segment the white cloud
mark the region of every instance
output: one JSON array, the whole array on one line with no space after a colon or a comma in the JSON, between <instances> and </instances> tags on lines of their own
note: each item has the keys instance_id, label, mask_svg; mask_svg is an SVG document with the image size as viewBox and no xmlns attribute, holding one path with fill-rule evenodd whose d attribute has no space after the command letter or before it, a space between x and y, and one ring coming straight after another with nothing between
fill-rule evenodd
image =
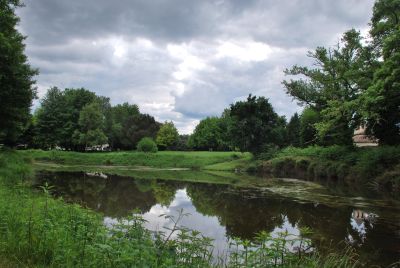
<instances>
[{"instance_id":1,"label":"white cloud","mask_svg":"<svg viewBox=\"0 0 400 268\"><path fill-rule=\"evenodd\" d=\"M220 41L217 50L216 58L222 58L227 57L236 59L240 61L262 61L267 60L269 56L273 53L279 52L281 50L278 48L273 48L268 45L264 43L251 41L244 41L240 42L230 41Z\"/></svg>"}]
</instances>

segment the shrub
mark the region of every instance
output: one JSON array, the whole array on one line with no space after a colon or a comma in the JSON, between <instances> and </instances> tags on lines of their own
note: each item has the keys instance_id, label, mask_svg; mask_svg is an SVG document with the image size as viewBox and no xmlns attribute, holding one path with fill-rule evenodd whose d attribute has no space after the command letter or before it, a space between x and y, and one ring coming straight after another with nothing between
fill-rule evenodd
<instances>
[{"instance_id":1,"label":"shrub","mask_svg":"<svg viewBox=\"0 0 400 268\"><path fill-rule=\"evenodd\" d=\"M156 153L158 150L156 143L152 139L148 137L143 137L139 142L137 146L137 150L141 152L147 152Z\"/></svg>"},{"instance_id":2,"label":"shrub","mask_svg":"<svg viewBox=\"0 0 400 268\"><path fill-rule=\"evenodd\" d=\"M107 159L103 161L103 164L106 165L113 165L113 163L111 159Z\"/></svg>"},{"instance_id":3,"label":"shrub","mask_svg":"<svg viewBox=\"0 0 400 268\"><path fill-rule=\"evenodd\" d=\"M387 171L377 178L376 181L378 182L379 186L385 189L395 193L399 193L400 191L400 165L393 170Z\"/></svg>"},{"instance_id":4,"label":"shrub","mask_svg":"<svg viewBox=\"0 0 400 268\"><path fill-rule=\"evenodd\" d=\"M307 171L310 164L310 160L306 159L297 159L296 164L296 169L299 170L303 171Z\"/></svg>"},{"instance_id":5,"label":"shrub","mask_svg":"<svg viewBox=\"0 0 400 268\"><path fill-rule=\"evenodd\" d=\"M273 158L277 155L279 151L279 147L275 146L277 145L269 144L268 144L263 146L263 148L262 152L256 157L260 160L269 160Z\"/></svg>"}]
</instances>

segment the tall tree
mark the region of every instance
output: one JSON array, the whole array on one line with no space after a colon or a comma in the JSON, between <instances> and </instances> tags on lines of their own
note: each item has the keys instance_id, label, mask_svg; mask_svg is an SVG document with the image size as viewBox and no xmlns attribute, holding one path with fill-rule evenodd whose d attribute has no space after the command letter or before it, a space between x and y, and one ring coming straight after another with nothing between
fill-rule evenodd
<instances>
[{"instance_id":1,"label":"tall tree","mask_svg":"<svg viewBox=\"0 0 400 268\"><path fill-rule=\"evenodd\" d=\"M30 109L33 99L36 95L36 90L34 86L35 82L32 78L39 72L32 68L28 63L27 57L24 53L25 46L23 43L25 37L20 34L16 28L19 20L15 13L15 8L23 6L19 0L0 0L0 94L0 142L9 145L13 145L22 131L29 119L30 113Z\"/></svg>"},{"instance_id":2,"label":"tall tree","mask_svg":"<svg viewBox=\"0 0 400 268\"><path fill-rule=\"evenodd\" d=\"M104 125L104 116L102 112L100 104L98 102L94 102L86 105L82 108L78 122L79 125L79 129L75 130L73 135L74 143L82 150L86 149L89 146L101 145L107 142L107 138L103 131Z\"/></svg>"},{"instance_id":3,"label":"tall tree","mask_svg":"<svg viewBox=\"0 0 400 268\"><path fill-rule=\"evenodd\" d=\"M156 141L158 148L165 149L171 148L173 146L177 143L179 136L178 132L175 126L172 121L170 122L165 122L160 128L157 134Z\"/></svg>"},{"instance_id":4,"label":"tall tree","mask_svg":"<svg viewBox=\"0 0 400 268\"><path fill-rule=\"evenodd\" d=\"M300 145L303 147L313 145L317 143L317 131L315 127L316 124L321 121L319 112L318 112L314 109L310 107L306 107L303 111L300 117Z\"/></svg>"},{"instance_id":5,"label":"tall tree","mask_svg":"<svg viewBox=\"0 0 400 268\"><path fill-rule=\"evenodd\" d=\"M363 46L361 34L353 29L344 33L341 40L336 47L327 49L323 47L319 47L308 55L314 59L314 68L295 66L290 69L285 71L286 75L292 75L300 78L283 81L287 93L297 99L301 104L305 104L319 112L321 116L321 121L316 123L316 127L318 135L322 144L352 144L353 129L362 122L359 109L360 107L359 95L367 89L372 83L374 69L377 67L375 56L372 50Z\"/></svg>"},{"instance_id":6,"label":"tall tree","mask_svg":"<svg viewBox=\"0 0 400 268\"><path fill-rule=\"evenodd\" d=\"M129 133L125 129L128 128L128 123L129 119L132 119L140 114L138 106L134 104L133 105L126 103L122 103L124 104L119 104L111 108L111 120L107 118L106 132L109 138L109 142L112 148L117 149L134 149L136 145L132 143L130 138L125 134Z\"/></svg>"},{"instance_id":7,"label":"tall tree","mask_svg":"<svg viewBox=\"0 0 400 268\"><path fill-rule=\"evenodd\" d=\"M80 130L79 121L80 114L83 108L87 105L94 102L98 103L102 113L109 105L108 98L100 97L96 96L94 92L89 91L83 88L75 89L66 89L62 91L55 87L49 89L40 106L37 112L37 125L38 137L40 142L44 148L51 148L57 145L70 150L75 150L77 145L77 144L73 137L75 131Z\"/></svg>"},{"instance_id":8,"label":"tall tree","mask_svg":"<svg viewBox=\"0 0 400 268\"><path fill-rule=\"evenodd\" d=\"M59 145L61 140L63 139L64 127L65 123L67 119L67 115L65 111L66 106L66 102L62 91L56 87L51 87L47 92L43 99L41 101L41 106L36 110L35 115L37 119L36 125L37 133L37 142L40 147L44 149L54 148L55 146Z\"/></svg>"},{"instance_id":9,"label":"tall tree","mask_svg":"<svg viewBox=\"0 0 400 268\"><path fill-rule=\"evenodd\" d=\"M299 147L300 145L300 130L301 126L300 119L297 113L295 113L291 118L286 128L287 132L288 145L290 145L295 147Z\"/></svg>"},{"instance_id":10,"label":"tall tree","mask_svg":"<svg viewBox=\"0 0 400 268\"><path fill-rule=\"evenodd\" d=\"M374 4L370 34L372 38L371 46L379 58L379 67L374 74L373 83L362 96L363 110L363 114L367 124L367 128L368 132L374 134L382 144L400 144L400 0L379 0Z\"/></svg>"},{"instance_id":11,"label":"tall tree","mask_svg":"<svg viewBox=\"0 0 400 268\"><path fill-rule=\"evenodd\" d=\"M65 107L63 107L65 115L64 124L62 131L62 135L60 141L60 146L69 149L76 149L77 144L73 138L75 131L80 129L79 122L80 114L83 108L87 105L96 101L98 97L97 97L95 93L83 88L73 89L75 88L68 88L64 90L63 95L66 103Z\"/></svg>"},{"instance_id":12,"label":"tall tree","mask_svg":"<svg viewBox=\"0 0 400 268\"><path fill-rule=\"evenodd\" d=\"M149 137L155 139L156 136L161 124L158 122L151 116L147 114L140 114L136 116L129 117L122 128L122 134L124 138L124 149L135 149L135 148L140 140L145 137Z\"/></svg>"},{"instance_id":13,"label":"tall tree","mask_svg":"<svg viewBox=\"0 0 400 268\"><path fill-rule=\"evenodd\" d=\"M266 145L272 144L282 146L284 142L284 136L285 120L276 114L272 106L266 98L253 96L249 95L246 101L240 101L231 105L230 111L230 115L233 121L230 130L230 135L233 146L237 147L242 151L249 151L255 154L261 153L264 149Z\"/></svg>"},{"instance_id":14,"label":"tall tree","mask_svg":"<svg viewBox=\"0 0 400 268\"><path fill-rule=\"evenodd\" d=\"M189 146L194 149L199 150L227 150L226 143L223 139L224 137L223 129L221 126L221 118L215 117L207 117L199 122L189 140Z\"/></svg>"}]
</instances>

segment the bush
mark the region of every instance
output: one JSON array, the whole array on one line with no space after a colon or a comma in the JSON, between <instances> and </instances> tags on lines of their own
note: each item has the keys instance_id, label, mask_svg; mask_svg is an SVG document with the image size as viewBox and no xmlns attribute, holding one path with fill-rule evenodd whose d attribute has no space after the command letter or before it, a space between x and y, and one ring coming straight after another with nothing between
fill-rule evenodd
<instances>
[{"instance_id":1,"label":"bush","mask_svg":"<svg viewBox=\"0 0 400 268\"><path fill-rule=\"evenodd\" d=\"M152 139L148 137L143 137L139 142L137 146L137 150L141 152L147 152L156 153L158 150L156 143Z\"/></svg>"},{"instance_id":2,"label":"bush","mask_svg":"<svg viewBox=\"0 0 400 268\"><path fill-rule=\"evenodd\" d=\"M279 147L275 145L271 144L267 144L263 146L263 148L262 152L258 155L257 154L257 159L262 160L269 160L273 158L277 155L279 151Z\"/></svg>"}]
</instances>

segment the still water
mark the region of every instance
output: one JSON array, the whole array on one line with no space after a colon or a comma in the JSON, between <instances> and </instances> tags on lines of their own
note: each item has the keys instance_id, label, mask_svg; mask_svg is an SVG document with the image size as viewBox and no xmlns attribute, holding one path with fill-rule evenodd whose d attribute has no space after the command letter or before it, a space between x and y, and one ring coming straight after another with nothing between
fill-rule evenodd
<instances>
[{"instance_id":1,"label":"still water","mask_svg":"<svg viewBox=\"0 0 400 268\"><path fill-rule=\"evenodd\" d=\"M35 185L42 185L47 182L54 187L54 195L63 197L66 201L79 203L102 213L106 225L111 225L118 219L133 213L140 213L146 221L146 225L150 230L163 231L173 226L171 219L159 216L164 215L177 216L180 210L190 214L183 218L179 225L200 231L204 235L214 239L215 254L226 254L229 240L234 237L251 240L257 232L264 231L275 233L286 230L291 234L299 234L299 228L310 227L314 233L309 237L318 250L324 251L329 247L338 250L348 244L355 248L363 261L374 264L385 266L400 260L400 206L398 201L373 199L359 196L355 193L351 196L340 191L329 189L314 183L288 179L269 179L268 185L261 187L246 187L222 184L199 183L157 179L141 179L96 173L72 172L39 172L36 177Z\"/></svg>"}]
</instances>

